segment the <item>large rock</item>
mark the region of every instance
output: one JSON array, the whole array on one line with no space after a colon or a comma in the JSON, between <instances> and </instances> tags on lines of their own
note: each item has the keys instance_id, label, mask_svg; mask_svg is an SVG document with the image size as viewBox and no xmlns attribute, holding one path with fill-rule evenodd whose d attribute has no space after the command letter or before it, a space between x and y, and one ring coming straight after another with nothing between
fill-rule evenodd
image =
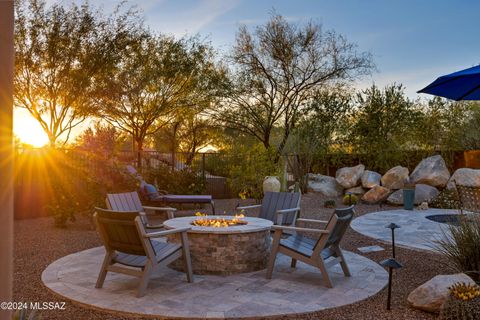
<instances>
[{"instance_id":1,"label":"large rock","mask_svg":"<svg viewBox=\"0 0 480 320\"><path fill-rule=\"evenodd\" d=\"M337 181L342 187L347 188L351 188L357 186L365 170L365 166L361 164L358 165L354 167L345 167L337 170L336 175L336 179Z\"/></svg>"},{"instance_id":2,"label":"large rock","mask_svg":"<svg viewBox=\"0 0 480 320\"><path fill-rule=\"evenodd\" d=\"M460 274L446 275L438 275L413 290L409 295L407 299L411 306L428 312L433 312L437 313L440 312L442 306L448 295L448 287L449 287L458 282L462 282L476 284L473 280L465 274L459 273Z\"/></svg>"},{"instance_id":3,"label":"large rock","mask_svg":"<svg viewBox=\"0 0 480 320\"><path fill-rule=\"evenodd\" d=\"M455 171L451 177L447 185L447 189L454 189L455 187L453 180L456 184L475 187L480 187L480 169L460 168Z\"/></svg>"},{"instance_id":4,"label":"large rock","mask_svg":"<svg viewBox=\"0 0 480 320\"><path fill-rule=\"evenodd\" d=\"M450 174L448 169L443 158L439 155L435 155L424 159L418 164L410 176L410 182L416 184L425 184L436 187L445 187L450 177Z\"/></svg>"},{"instance_id":5,"label":"large rock","mask_svg":"<svg viewBox=\"0 0 480 320\"><path fill-rule=\"evenodd\" d=\"M313 192L317 192L322 194L328 197L337 197L343 195L343 187L337 182L335 178L319 174L315 174L309 173L308 176L308 190Z\"/></svg>"},{"instance_id":6,"label":"large rock","mask_svg":"<svg viewBox=\"0 0 480 320\"><path fill-rule=\"evenodd\" d=\"M417 205L421 204L423 202L429 202L439 194L439 190L434 187L424 184L417 184L415 187L415 193L414 204ZM387 199L387 203L398 205L403 205L404 200L403 197L403 190L397 190L390 195Z\"/></svg>"},{"instance_id":7,"label":"large rock","mask_svg":"<svg viewBox=\"0 0 480 320\"><path fill-rule=\"evenodd\" d=\"M366 193L366 191L362 186L358 186L356 187L350 188L345 190L345 194L349 193L351 194L358 195L362 195Z\"/></svg>"},{"instance_id":8,"label":"large rock","mask_svg":"<svg viewBox=\"0 0 480 320\"><path fill-rule=\"evenodd\" d=\"M391 191L387 188L377 185L376 185L362 196L362 200L366 202L371 204L376 203L383 200L387 197L390 192Z\"/></svg>"},{"instance_id":9,"label":"large rock","mask_svg":"<svg viewBox=\"0 0 480 320\"><path fill-rule=\"evenodd\" d=\"M369 189L374 187L376 185L380 185L381 178L382 176L378 173L373 171L365 170L363 176L362 174L361 182L362 186Z\"/></svg>"},{"instance_id":10,"label":"large rock","mask_svg":"<svg viewBox=\"0 0 480 320\"><path fill-rule=\"evenodd\" d=\"M404 184L408 182L409 176L409 172L408 168L400 166L395 166L397 167L394 167L389 170L382 176L381 181L382 186L383 186L389 189L401 189L404 185Z\"/></svg>"}]
</instances>

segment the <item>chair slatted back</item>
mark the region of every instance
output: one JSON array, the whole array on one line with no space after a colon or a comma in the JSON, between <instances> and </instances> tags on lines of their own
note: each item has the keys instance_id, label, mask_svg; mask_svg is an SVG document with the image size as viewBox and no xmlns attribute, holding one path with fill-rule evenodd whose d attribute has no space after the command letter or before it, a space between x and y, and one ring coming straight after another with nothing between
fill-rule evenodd
<instances>
[{"instance_id":1,"label":"chair slatted back","mask_svg":"<svg viewBox=\"0 0 480 320\"><path fill-rule=\"evenodd\" d=\"M144 211L141 201L137 192L130 192L126 193L108 194L107 195L106 203L108 208L114 211L123 211L130 212L135 211L139 212Z\"/></svg>"},{"instance_id":2,"label":"chair slatted back","mask_svg":"<svg viewBox=\"0 0 480 320\"><path fill-rule=\"evenodd\" d=\"M318 240L315 246L314 250L319 252L323 249L332 246L339 246L340 243L352 220L354 215L354 210L352 206L346 208L336 209L334 213L327 224L325 229L331 232L327 235L321 236Z\"/></svg>"},{"instance_id":3,"label":"chair slatted back","mask_svg":"<svg viewBox=\"0 0 480 320\"><path fill-rule=\"evenodd\" d=\"M300 206L301 196L301 192L266 192L263 199L262 204L262 208L259 217L265 219L272 221L276 224L276 211L278 210L295 208ZM282 221L282 224L292 224L295 218L292 213L284 216L284 221Z\"/></svg>"},{"instance_id":4,"label":"chair slatted back","mask_svg":"<svg viewBox=\"0 0 480 320\"><path fill-rule=\"evenodd\" d=\"M471 186L461 185L455 183L455 185L461 205L461 209L472 212L480 212L480 187L475 187Z\"/></svg>"},{"instance_id":5,"label":"chair slatted back","mask_svg":"<svg viewBox=\"0 0 480 320\"><path fill-rule=\"evenodd\" d=\"M120 212L95 208L95 213L94 217L98 230L102 237L105 246L109 249L124 253L145 256L147 255L144 245L146 244L139 234L135 220L139 213L137 212Z\"/></svg>"}]
</instances>

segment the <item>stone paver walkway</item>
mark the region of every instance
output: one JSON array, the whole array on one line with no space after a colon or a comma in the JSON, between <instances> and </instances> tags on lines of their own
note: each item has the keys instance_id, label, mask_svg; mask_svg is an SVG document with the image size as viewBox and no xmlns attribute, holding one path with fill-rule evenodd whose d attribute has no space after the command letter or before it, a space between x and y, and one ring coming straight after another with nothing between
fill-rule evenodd
<instances>
[{"instance_id":1,"label":"stone paver walkway","mask_svg":"<svg viewBox=\"0 0 480 320\"><path fill-rule=\"evenodd\" d=\"M299 262L296 269L290 268L290 259L279 255L272 280L265 280L265 270L225 277L217 276L196 275L194 284L186 283L184 274L168 268L163 269L151 280L145 296L141 298L134 297L139 279L119 274L108 273L103 289L95 289L94 286L105 251L101 246L64 257L54 262L46 268L42 275L42 280L47 287L59 295L85 305L113 311L153 316L176 317L188 319L212 319L262 317L277 315L306 313L353 303L373 295L386 286L388 276L384 269L376 263L362 256L349 252L344 253L352 274L350 278L344 277L338 265L331 268L330 273L334 286L331 290L326 288L319 272L314 268Z\"/></svg>"},{"instance_id":2,"label":"stone paver walkway","mask_svg":"<svg viewBox=\"0 0 480 320\"><path fill-rule=\"evenodd\" d=\"M434 251L434 241L443 237L445 231L448 235L448 225L431 221L425 217L430 215L459 214L458 210L433 209L421 210L407 210L400 209L396 210L392 210L369 213L352 220L351 226L354 230L364 235L384 242L391 243L391 230L385 227L392 222L402 227L395 230L395 241L398 245L417 249Z\"/></svg>"}]
</instances>

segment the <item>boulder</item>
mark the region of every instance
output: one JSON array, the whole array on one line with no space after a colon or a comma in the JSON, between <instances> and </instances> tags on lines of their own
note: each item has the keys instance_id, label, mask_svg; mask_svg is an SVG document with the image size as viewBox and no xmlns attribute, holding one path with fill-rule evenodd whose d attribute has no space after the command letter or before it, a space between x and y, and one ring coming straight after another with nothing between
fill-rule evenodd
<instances>
[{"instance_id":1,"label":"boulder","mask_svg":"<svg viewBox=\"0 0 480 320\"><path fill-rule=\"evenodd\" d=\"M460 168L455 171L451 177L447 185L447 189L455 189L454 180L456 184L475 187L480 187L480 169Z\"/></svg>"},{"instance_id":2,"label":"boulder","mask_svg":"<svg viewBox=\"0 0 480 320\"><path fill-rule=\"evenodd\" d=\"M423 159L419 164L418 164L410 176L410 182L416 184L426 184L432 186L441 188L445 187L450 177L450 173L446 165L444 160L441 155L437 155Z\"/></svg>"},{"instance_id":3,"label":"boulder","mask_svg":"<svg viewBox=\"0 0 480 320\"><path fill-rule=\"evenodd\" d=\"M322 194L328 197L337 197L343 195L343 187L337 182L335 178L319 174L315 174L309 173L308 176L308 190L313 192L317 192Z\"/></svg>"},{"instance_id":4,"label":"boulder","mask_svg":"<svg viewBox=\"0 0 480 320\"><path fill-rule=\"evenodd\" d=\"M409 294L407 299L410 305L415 308L430 312L439 313L444 302L448 296L448 288L455 283L460 282L475 284L473 280L465 274L459 273L460 274L446 275L438 275L416 288Z\"/></svg>"},{"instance_id":5,"label":"boulder","mask_svg":"<svg viewBox=\"0 0 480 320\"><path fill-rule=\"evenodd\" d=\"M361 164L358 165L354 167L345 167L337 170L336 175L336 179L337 181L342 187L347 188L351 188L357 186L365 170L365 166Z\"/></svg>"},{"instance_id":6,"label":"boulder","mask_svg":"<svg viewBox=\"0 0 480 320\"><path fill-rule=\"evenodd\" d=\"M364 188L368 188L368 189L372 188L376 185L380 185L381 178L382 176L378 173L373 171L365 170L363 176L362 174L361 183L363 187Z\"/></svg>"},{"instance_id":7,"label":"boulder","mask_svg":"<svg viewBox=\"0 0 480 320\"><path fill-rule=\"evenodd\" d=\"M429 185L423 184L417 184L415 187L415 193L414 204L419 205L424 202L429 202L439 194L438 189ZM397 190L390 195L387 199L388 203L396 205L403 205L403 190Z\"/></svg>"},{"instance_id":8,"label":"boulder","mask_svg":"<svg viewBox=\"0 0 480 320\"><path fill-rule=\"evenodd\" d=\"M362 195L366 193L366 190L361 186L356 187L350 188L345 190L345 193L349 193L357 195Z\"/></svg>"},{"instance_id":9,"label":"boulder","mask_svg":"<svg viewBox=\"0 0 480 320\"><path fill-rule=\"evenodd\" d=\"M377 185L376 185L362 196L362 200L366 202L371 204L376 203L386 198L390 192L391 191L387 188Z\"/></svg>"},{"instance_id":10,"label":"boulder","mask_svg":"<svg viewBox=\"0 0 480 320\"><path fill-rule=\"evenodd\" d=\"M404 185L404 184L408 182L409 176L409 172L408 168L400 166L395 166L397 167L394 167L389 170L382 176L381 181L382 186L383 186L389 189L401 189Z\"/></svg>"}]
</instances>

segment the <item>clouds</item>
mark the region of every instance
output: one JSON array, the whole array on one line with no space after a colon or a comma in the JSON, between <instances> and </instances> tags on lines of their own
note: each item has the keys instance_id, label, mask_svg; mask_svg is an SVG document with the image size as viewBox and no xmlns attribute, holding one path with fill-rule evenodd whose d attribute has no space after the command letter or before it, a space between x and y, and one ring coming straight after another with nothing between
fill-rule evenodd
<instances>
[{"instance_id":1,"label":"clouds","mask_svg":"<svg viewBox=\"0 0 480 320\"><path fill-rule=\"evenodd\" d=\"M241 0L211 0L189 1L189 5L185 5L185 2L172 3L175 1L163 1L161 4L152 6L147 10L142 1L139 0L139 6L143 8L146 16L146 23L154 30L164 33L172 34L176 36L183 36L186 34L194 34L200 32L205 27L209 25L221 16L238 6Z\"/></svg>"}]
</instances>

